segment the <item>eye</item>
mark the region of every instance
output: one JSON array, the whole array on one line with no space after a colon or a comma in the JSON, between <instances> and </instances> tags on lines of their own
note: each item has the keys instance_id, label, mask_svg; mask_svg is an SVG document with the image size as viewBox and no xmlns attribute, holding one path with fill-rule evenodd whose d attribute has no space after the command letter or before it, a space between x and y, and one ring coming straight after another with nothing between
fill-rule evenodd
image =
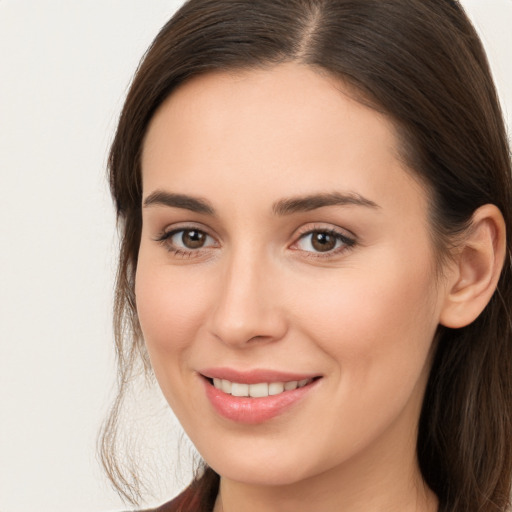
<instances>
[{"instance_id":1,"label":"eye","mask_svg":"<svg viewBox=\"0 0 512 512\"><path fill-rule=\"evenodd\" d=\"M188 230L183 230L176 232L172 235L169 240L174 246L189 249L198 249L203 247L206 243L209 238L207 234L199 230L195 229Z\"/></svg>"},{"instance_id":2,"label":"eye","mask_svg":"<svg viewBox=\"0 0 512 512\"><path fill-rule=\"evenodd\" d=\"M196 228L180 228L164 233L156 239L156 240L164 245L169 251L179 255L188 255L201 249L211 247L216 245L215 239L205 232Z\"/></svg>"},{"instance_id":3,"label":"eye","mask_svg":"<svg viewBox=\"0 0 512 512\"><path fill-rule=\"evenodd\" d=\"M338 252L353 246L355 244L355 240L335 230L329 229L316 229L307 232L300 236L299 240L295 243L295 248L302 251L314 253L326 253L330 254Z\"/></svg>"}]
</instances>

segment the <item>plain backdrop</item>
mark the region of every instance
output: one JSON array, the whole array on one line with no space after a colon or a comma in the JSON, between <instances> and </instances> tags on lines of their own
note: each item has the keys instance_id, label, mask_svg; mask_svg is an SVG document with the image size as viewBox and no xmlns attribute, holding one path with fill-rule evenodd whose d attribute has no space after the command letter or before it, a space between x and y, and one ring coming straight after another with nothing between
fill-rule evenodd
<instances>
[{"instance_id":1,"label":"plain backdrop","mask_svg":"<svg viewBox=\"0 0 512 512\"><path fill-rule=\"evenodd\" d=\"M111 323L111 308L116 246L114 216L105 178L106 155L126 90L138 61L157 32L182 1L153 0L0 0L0 512L52 511L99 512L127 509L107 484L95 457L96 433L111 399L115 375ZM483 38L499 90L509 128L512 124L512 0L467 0L463 2ZM178 491L181 484L174 481L153 498L153 502L163 501Z\"/></svg>"}]
</instances>

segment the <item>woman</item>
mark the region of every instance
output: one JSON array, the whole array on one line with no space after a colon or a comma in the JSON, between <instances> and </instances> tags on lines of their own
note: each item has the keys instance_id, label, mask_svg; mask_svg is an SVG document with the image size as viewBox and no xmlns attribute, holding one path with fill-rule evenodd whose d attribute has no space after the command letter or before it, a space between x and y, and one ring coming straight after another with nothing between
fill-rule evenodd
<instances>
[{"instance_id":1,"label":"woman","mask_svg":"<svg viewBox=\"0 0 512 512\"><path fill-rule=\"evenodd\" d=\"M104 437L104 457L111 474L122 487L123 481L108 451L123 393L139 356L153 372L168 402L208 466L182 495L158 511L332 511L337 510L506 511L509 501L512 466L511 421L512 299L511 260L512 192L509 150L495 90L481 44L458 2L443 0L192 0L186 3L160 32L142 62L126 100L110 155L110 178L122 234L116 305L117 344L121 376L120 394Z\"/></svg>"}]
</instances>

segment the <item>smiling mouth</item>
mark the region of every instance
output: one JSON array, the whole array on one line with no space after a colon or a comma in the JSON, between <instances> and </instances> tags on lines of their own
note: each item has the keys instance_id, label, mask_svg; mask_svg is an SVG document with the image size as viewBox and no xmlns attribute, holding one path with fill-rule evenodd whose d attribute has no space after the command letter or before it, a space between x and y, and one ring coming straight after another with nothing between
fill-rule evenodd
<instances>
[{"instance_id":1,"label":"smiling mouth","mask_svg":"<svg viewBox=\"0 0 512 512\"><path fill-rule=\"evenodd\" d=\"M231 421L241 424L259 424L270 420L286 412L315 392L322 377L261 370L241 372L227 368L222 369L212 369L199 373L205 388L206 396L212 405L217 414Z\"/></svg>"},{"instance_id":2,"label":"smiling mouth","mask_svg":"<svg viewBox=\"0 0 512 512\"><path fill-rule=\"evenodd\" d=\"M262 382L252 384L233 382L226 379L214 378L210 378L206 377L206 379L212 386L226 394L236 397L255 398L261 398L279 395L287 391L292 391L296 389L306 387L321 377L308 378L300 380L296 380L279 382Z\"/></svg>"}]
</instances>

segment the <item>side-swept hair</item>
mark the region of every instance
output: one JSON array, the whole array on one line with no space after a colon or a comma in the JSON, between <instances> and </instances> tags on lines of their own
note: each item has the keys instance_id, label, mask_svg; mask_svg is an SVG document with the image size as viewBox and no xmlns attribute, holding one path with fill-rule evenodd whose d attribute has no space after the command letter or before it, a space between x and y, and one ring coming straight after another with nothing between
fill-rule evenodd
<instances>
[{"instance_id":1,"label":"side-swept hair","mask_svg":"<svg viewBox=\"0 0 512 512\"><path fill-rule=\"evenodd\" d=\"M110 186L117 210L121 244L115 303L115 331L119 370L119 393L102 436L102 455L106 470L122 494L134 500L137 494L116 463L115 438L118 411L136 360L143 360L146 370L150 371L135 308L134 282L141 231L141 152L148 123L163 101L188 79L208 72L267 67L286 62L298 62L327 72L352 87L365 103L389 116L398 131L403 158L412 172L421 179L430 195L430 216L433 239L440 258L449 254L450 240L468 227L474 210L488 202L499 206L507 226L507 258L494 297L476 321L461 329L438 328L435 354L420 420L417 453L422 475L439 499L441 512L504 512L509 504L512 461L512 194L510 152L499 103L484 51L475 31L457 0L188 0L161 30L140 64L124 105L109 158ZM210 468L193 483L199 498L209 500L219 478Z\"/></svg>"}]
</instances>

